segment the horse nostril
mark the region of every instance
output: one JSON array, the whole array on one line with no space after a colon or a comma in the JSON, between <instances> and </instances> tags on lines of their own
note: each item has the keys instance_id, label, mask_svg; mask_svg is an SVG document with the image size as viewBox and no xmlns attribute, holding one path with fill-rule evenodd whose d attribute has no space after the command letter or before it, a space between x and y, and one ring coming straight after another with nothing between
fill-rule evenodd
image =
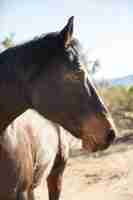
<instances>
[{"instance_id":1,"label":"horse nostril","mask_svg":"<svg viewBox=\"0 0 133 200\"><path fill-rule=\"evenodd\" d=\"M113 142L113 141L115 137L115 133L113 129L110 129L108 133L107 139L109 143Z\"/></svg>"}]
</instances>

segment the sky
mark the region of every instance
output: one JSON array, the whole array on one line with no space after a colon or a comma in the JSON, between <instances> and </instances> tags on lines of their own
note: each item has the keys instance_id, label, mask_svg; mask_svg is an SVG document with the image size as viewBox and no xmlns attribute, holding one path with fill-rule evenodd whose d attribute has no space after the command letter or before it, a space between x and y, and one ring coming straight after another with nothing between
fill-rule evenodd
<instances>
[{"instance_id":1,"label":"sky","mask_svg":"<svg viewBox=\"0 0 133 200\"><path fill-rule=\"evenodd\" d=\"M18 43L32 38L37 35L48 32L61 30L66 23L69 17L73 15L75 16L74 27L74 36L78 38L82 44L88 56L89 60L99 59L101 66L101 70L97 73L97 77L108 78L113 78L118 77L125 76L129 74L133 74L133 0L64 0L25 0L21 1L17 0L0 0L0 41L9 33L15 33L14 39L15 43Z\"/></svg>"}]
</instances>

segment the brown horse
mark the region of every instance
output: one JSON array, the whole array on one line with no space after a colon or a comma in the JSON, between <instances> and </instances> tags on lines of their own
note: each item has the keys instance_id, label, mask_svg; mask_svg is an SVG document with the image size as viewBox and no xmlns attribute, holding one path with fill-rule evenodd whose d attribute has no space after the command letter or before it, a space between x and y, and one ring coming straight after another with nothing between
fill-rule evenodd
<instances>
[{"instance_id":1,"label":"brown horse","mask_svg":"<svg viewBox=\"0 0 133 200\"><path fill-rule=\"evenodd\" d=\"M6 50L0 54L0 101L0 136L3 144L3 139L5 132L5 128L18 116L28 108L32 108L36 110L46 118L61 125L75 136L79 138L83 139L83 147L94 151L107 148L113 140L115 136L115 131L109 112L99 96L95 88L90 79L90 76L87 72L87 66L86 66L83 58L85 57L82 53L82 49L79 43L76 39L73 39L73 17L71 17L65 27L61 31L47 34L41 37ZM24 148L19 147L17 153L19 156L19 152L24 151ZM29 170L28 177L32 177ZM15 138L11 141L15 143ZM15 156L13 153L11 157Z\"/></svg>"},{"instance_id":2,"label":"brown horse","mask_svg":"<svg viewBox=\"0 0 133 200\"><path fill-rule=\"evenodd\" d=\"M74 135L78 137L90 137L92 141L92 149L95 150L95 146L100 149L108 146L112 141L115 135L113 126L109 116L109 112L99 97L95 88L91 81L83 58L85 57L82 52L82 48L77 40L72 38L73 32L73 17L71 17L65 27L61 31L47 34L41 37L20 45L8 49L0 54L0 129L1 133L14 119L28 108L33 108L39 112L48 119L58 123L68 130ZM96 133L101 140L100 146L94 144L98 142L93 137Z\"/></svg>"},{"instance_id":3,"label":"brown horse","mask_svg":"<svg viewBox=\"0 0 133 200\"><path fill-rule=\"evenodd\" d=\"M69 143L68 132L57 124L49 121L44 118L36 112L32 110L28 110L14 121L6 130L2 136L0 140L0 198L2 200L34 200L34 189L39 185L42 178L47 179L47 182L50 200L59 200L61 189L63 172L68 158L69 150Z\"/></svg>"},{"instance_id":4,"label":"brown horse","mask_svg":"<svg viewBox=\"0 0 133 200\"><path fill-rule=\"evenodd\" d=\"M61 191L62 182L62 178L63 174L69 154L69 142L70 140L68 131L67 131L57 124L47 120L40 115L36 112L32 110L28 110L19 117L10 125L8 127L2 136L0 140L0 178L1 176L0 185L0 200L35 200L34 190L41 182L42 178L47 180L48 192L49 196L49 200L59 200ZM87 147L89 151L91 147L90 139L82 138L82 142L87 144L86 149Z\"/></svg>"}]
</instances>

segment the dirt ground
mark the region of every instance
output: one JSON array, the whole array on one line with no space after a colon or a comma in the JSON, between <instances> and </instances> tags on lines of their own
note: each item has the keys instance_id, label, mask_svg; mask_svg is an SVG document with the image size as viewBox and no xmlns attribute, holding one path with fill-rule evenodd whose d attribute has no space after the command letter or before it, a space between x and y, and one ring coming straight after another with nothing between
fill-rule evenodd
<instances>
[{"instance_id":1,"label":"dirt ground","mask_svg":"<svg viewBox=\"0 0 133 200\"><path fill-rule=\"evenodd\" d=\"M116 142L106 151L100 152L93 154L84 153L77 149L73 149L64 174L64 182L63 189L61 197L61 200L87 200L91 199L96 200L133 200L133 133L125 132L122 136L117 138ZM39 200L44 200L42 199L48 200L47 195L47 191L44 182L43 187L37 188L37 195Z\"/></svg>"}]
</instances>

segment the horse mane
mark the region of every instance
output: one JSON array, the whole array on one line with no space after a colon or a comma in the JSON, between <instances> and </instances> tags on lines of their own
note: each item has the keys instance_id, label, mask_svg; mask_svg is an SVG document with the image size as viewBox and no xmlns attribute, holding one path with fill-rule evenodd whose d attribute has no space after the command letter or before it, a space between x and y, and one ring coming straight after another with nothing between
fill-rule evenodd
<instances>
[{"instance_id":1,"label":"horse mane","mask_svg":"<svg viewBox=\"0 0 133 200\"><path fill-rule=\"evenodd\" d=\"M4 70L6 75L6 70L9 71L17 73L17 77L21 76L20 79L29 80L33 79L39 75L42 71L43 70L47 69L47 63L52 58L58 54L58 49L60 55L65 54L70 57L72 56L73 57L72 68L74 65L77 69L79 65L86 65L86 57L82 52L82 48L78 40L74 38L71 42L68 48L69 49L64 49L64 51L60 51L60 44L59 32L50 32L52 33L43 34L40 36L35 37L31 40L21 43L9 48L1 53L0 54L0 67L2 68L2 66L6 66L6 69L3 69L3 72ZM12 70L8 69L12 66ZM44 63L44 58L45 60L45 66ZM12 74L13 78L14 74Z\"/></svg>"},{"instance_id":2,"label":"horse mane","mask_svg":"<svg viewBox=\"0 0 133 200\"><path fill-rule=\"evenodd\" d=\"M16 77L18 77L21 79L27 80L31 79L30 80L34 77L40 72L42 67L46 67L47 65L44 66L44 60L45 58L45 63L47 63L47 60L51 58L48 57L50 56L48 50L51 49L53 44L52 41L50 43L50 38L55 38L57 35L57 33L49 33L47 34L42 34L41 36L37 37L35 37L32 39L23 43L18 44L5 50L0 53L0 67L3 73L2 74L4 78L4 76L9 78L7 74L10 72L9 76L15 78L15 74L17 74ZM0 80L3 79L0 74Z\"/></svg>"}]
</instances>

